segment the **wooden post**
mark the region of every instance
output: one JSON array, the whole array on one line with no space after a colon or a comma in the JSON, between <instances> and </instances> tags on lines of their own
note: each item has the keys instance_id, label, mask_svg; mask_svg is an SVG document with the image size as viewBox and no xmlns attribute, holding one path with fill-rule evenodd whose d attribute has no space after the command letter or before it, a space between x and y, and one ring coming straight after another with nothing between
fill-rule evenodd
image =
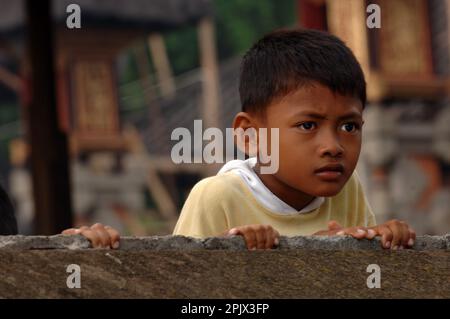
<instances>
[{"instance_id":1,"label":"wooden post","mask_svg":"<svg viewBox=\"0 0 450 319\"><path fill-rule=\"evenodd\" d=\"M32 0L26 0L27 29L27 57L30 66L29 71L31 98L26 106L27 133L31 148L31 164L34 200L35 206L35 233L49 235L61 232L65 228L71 227L72 221L70 186L70 181L68 163L67 137L61 130L58 124L58 115L56 101L53 45L51 11L51 1L47 0L36 1Z\"/></svg>"},{"instance_id":2,"label":"wooden post","mask_svg":"<svg viewBox=\"0 0 450 319\"><path fill-rule=\"evenodd\" d=\"M212 127L219 128L223 128L219 120L220 115L219 111L220 105L220 98L219 89L220 91L219 75L216 50L216 46L214 24L210 17L205 17L199 23L198 28L198 32L200 51L200 61L202 72L202 88L203 92L202 111L201 113L204 124L204 129ZM216 174L220 167L220 165L216 163L214 164L210 164L205 167L205 175L207 176Z\"/></svg>"},{"instance_id":3,"label":"wooden post","mask_svg":"<svg viewBox=\"0 0 450 319\"><path fill-rule=\"evenodd\" d=\"M200 50L202 74L203 98L203 110L202 114L205 123L204 128L213 127L219 127L219 85L218 68L216 56L216 46L213 22L209 16L201 20L198 27L199 42Z\"/></svg>"},{"instance_id":4,"label":"wooden post","mask_svg":"<svg viewBox=\"0 0 450 319\"><path fill-rule=\"evenodd\" d=\"M326 10L325 6L324 1L320 0L314 0L316 1L308 0L297 0L297 5L298 19L299 25L305 28L311 29L326 30L327 26L326 17Z\"/></svg>"},{"instance_id":5,"label":"wooden post","mask_svg":"<svg viewBox=\"0 0 450 319\"><path fill-rule=\"evenodd\" d=\"M148 43L152 57L158 79L159 85L160 83L161 92L164 97L173 97L175 92L175 84L173 79L171 66L168 58L165 46L163 36L159 33L151 33L148 38Z\"/></svg>"}]
</instances>

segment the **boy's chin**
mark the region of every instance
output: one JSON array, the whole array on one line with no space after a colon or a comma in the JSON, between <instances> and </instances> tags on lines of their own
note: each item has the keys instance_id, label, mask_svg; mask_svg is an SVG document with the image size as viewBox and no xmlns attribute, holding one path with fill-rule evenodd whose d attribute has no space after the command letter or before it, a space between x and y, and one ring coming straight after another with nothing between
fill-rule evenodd
<instances>
[{"instance_id":1,"label":"boy's chin","mask_svg":"<svg viewBox=\"0 0 450 319\"><path fill-rule=\"evenodd\" d=\"M332 197L338 194L342 189L342 187L338 187L337 185L335 186L326 187L316 190L313 195L317 197Z\"/></svg>"}]
</instances>

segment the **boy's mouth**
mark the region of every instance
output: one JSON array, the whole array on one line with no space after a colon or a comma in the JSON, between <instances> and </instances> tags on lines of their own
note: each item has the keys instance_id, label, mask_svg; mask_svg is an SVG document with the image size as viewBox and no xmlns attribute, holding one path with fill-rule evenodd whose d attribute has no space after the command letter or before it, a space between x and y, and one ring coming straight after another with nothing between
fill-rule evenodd
<instances>
[{"instance_id":1,"label":"boy's mouth","mask_svg":"<svg viewBox=\"0 0 450 319\"><path fill-rule=\"evenodd\" d=\"M330 164L323 166L318 169L317 169L313 172L321 179L325 181L338 181L343 174L344 172L344 166L341 164L336 163L334 164Z\"/></svg>"}]
</instances>

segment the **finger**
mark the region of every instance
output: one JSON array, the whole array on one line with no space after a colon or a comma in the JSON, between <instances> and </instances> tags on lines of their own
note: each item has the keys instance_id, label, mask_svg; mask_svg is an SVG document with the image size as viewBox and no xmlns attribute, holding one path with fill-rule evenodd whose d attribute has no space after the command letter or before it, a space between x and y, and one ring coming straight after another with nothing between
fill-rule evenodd
<instances>
[{"instance_id":1,"label":"finger","mask_svg":"<svg viewBox=\"0 0 450 319\"><path fill-rule=\"evenodd\" d=\"M366 238L370 240L372 240L375 236L376 238L376 231L372 229L367 229L367 231Z\"/></svg>"},{"instance_id":2,"label":"finger","mask_svg":"<svg viewBox=\"0 0 450 319\"><path fill-rule=\"evenodd\" d=\"M266 244L266 228L263 226L262 226L255 230L256 240L256 248L259 249L264 249Z\"/></svg>"},{"instance_id":3,"label":"finger","mask_svg":"<svg viewBox=\"0 0 450 319\"><path fill-rule=\"evenodd\" d=\"M275 238L273 242L275 246L278 246L280 243L280 233L275 229L274 228L275 234Z\"/></svg>"},{"instance_id":4,"label":"finger","mask_svg":"<svg viewBox=\"0 0 450 319\"><path fill-rule=\"evenodd\" d=\"M359 227L355 228L353 228L347 233L349 234L353 237L357 239L362 239L366 237L367 233L368 232L364 229Z\"/></svg>"},{"instance_id":5,"label":"finger","mask_svg":"<svg viewBox=\"0 0 450 319\"><path fill-rule=\"evenodd\" d=\"M333 235L339 236L343 236L348 235L345 230L341 230L337 232Z\"/></svg>"},{"instance_id":6,"label":"finger","mask_svg":"<svg viewBox=\"0 0 450 319\"><path fill-rule=\"evenodd\" d=\"M409 233L410 237L408 242L408 246L413 247L415 242L416 237L416 233L413 229L409 227Z\"/></svg>"},{"instance_id":7,"label":"finger","mask_svg":"<svg viewBox=\"0 0 450 319\"><path fill-rule=\"evenodd\" d=\"M119 232L115 229L109 226L105 226L105 229L108 233L111 239L111 244L112 248L116 249L119 248L120 242L120 236Z\"/></svg>"},{"instance_id":8,"label":"finger","mask_svg":"<svg viewBox=\"0 0 450 319\"><path fill-rule=\"evenodd\" d=\"M61 232L63 233L60 234L67 235L72 235L79 234L81 231L79 229L73 228L69 228L71 229L67 229Z\"/></svg>"},{"instance_id":9,"label":"finger","mask_svg":"<svg viewBox=\"0 0 450 319\"><path fill-rule=\"evenodd\" d=\"M267 229L266 234L266 238L265 245L264 249L270 249L274 246L275 236L275 231L272 227L268 226Z\"/></svg>"},{"instance_id":10,"label":"finger","mask_svg":"<svg viewBox=\"0 0 450 319\"><path fill-rule=\"evenodd\" d=\"M227 234L227 236L234 236L239 235L240 232L238 228L233 228L229 230Z\"/></svg>"},{"instance_id":11,"label":"finger","mask_svg":"<svg viewBox=\"0 0 450 319\"><path fill-rule=\"evenodd\" d=\"M379 227L379 232L382 237L382 244L384 248L388 249L392 247L392 244L393 234L390 228L384 225Z\"/></svg>"},{"instance_id":12,"label":"finger","mask_svg":"<svg viewBox=\"0 0 450 319\"><path fill-rule=\"evenodd\" d=\"M90 241L93 248L102 248L102 245L100 239L94 230L88 229L86 229L81 231L81 234L85 237Z\"/></svg>"},{"instance_id":13,"label":"finger","mask_svg":"<svg viewBox=\"0 0 450 319\"><path fill-rule=\"evenodd\" d=\"M399 249L400 243L401 245L402 235L402 229L399 223L395 221L388 223L388 225L387 225L391 231L393 235L391 246L391 249L395 250Z\"/></svg>"},{"instance_id":14,"label":"finger","mask_svg":"<svg viewBox=\"0 0 450 319\"><path fill-rule=\"evenodd\" d=\"M73 228L67 229L62 232L62 234L67 235L72 235L81 234L82 231L89 229L89 227L85 226L83 226L79 228Z\"/></svg>"},{"instance_id":15,"label":"finger","mask_svg":"<svg viewBox=\"0 0 450 319\"><path fill-rule=\"evenodd\" d=\"M270 226L268 226L266 233L266 238L265 249L270 249L274 247L275 246L275 242L277 238L277 231L273 228Z\"/></svg>"},{"instance_id":16,"label":"finger","mask_svg":"<svg viewBox=\"0 0 450 319\"><path fill-rule=\"evenodd\" d=\"M337 221L333 220L332 220L328 222L328 230L339 230L343 228Z\"/></svg>"},{"instance_id":17,"label":"finger","mask_svg":"<svg viewBox=\"0 0 450 319\"><path fill-rule=\"evenodd\" d=\"M401 221L400 223L402 230L402 234L401 247L402 249L405 248L409 247L408 243L410 238L409 227L406 222Z\"/></svg>"},{"instance_id":18,"label":"finger","mask_svg":"<svg viewBox=\"0 0 450 319\"><path fill-rule=\"evenodd\" d=\"M279 239L280 235L278 231L271 227L270 226L270 231L267 236L266 243L266 249L271 249L277 247L279 244Z\"/></svg>"},{"instance_id":19,"label":"finger","mask_svg":"<svg viewBox=\"0 0 450 319\"><path fill-rule=\"evenodd\" d=\"M274 230L273 244L274 246L278 246L279 244L279 239L280 235L278 231L276 229L272 229Z\"/></svg>"},{"instance_id":20,"label":"finger","mask_svg":"<svg viewBox=\"0 0 450 319\"><path fill-rule=\"evenodd\" d=\"M111 243L111 238L108 232L107 232L102 224L97 223L92 226L91 229L95 231L97 236L98 236L102 246L105 248L109 248L111 246L112 242Z\"/></svg>"},{"instance_id":21,"label":"finger","mask_svg":"<svg viewBox=\"0 0 450 319\"><path fill-rule=\"evenodd\" d=\"M256 249L256 236L255 232L251 229L247 229L245 232L241 231L245 239L247 246L248 249L251 250Z\"/></svg>"}]
</instances>

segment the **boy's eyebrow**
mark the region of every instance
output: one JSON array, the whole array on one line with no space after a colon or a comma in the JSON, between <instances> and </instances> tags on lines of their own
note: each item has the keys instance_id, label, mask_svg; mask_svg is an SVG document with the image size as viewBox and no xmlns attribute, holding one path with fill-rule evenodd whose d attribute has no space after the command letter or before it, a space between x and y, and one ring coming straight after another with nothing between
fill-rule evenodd
<instances>
[{"instance_id":1,"label":"boy's eyebrow","mask_svg":"<svg viewBox=\"0 0 450 319\"><path fill-rule=\"evenodd\" d=\"M297 113L296 112L296 116L302 115L303 116L320 119L325 119L328 117L324 114L323 114L311 111L302 111ZM338 117L338 120L340 120L352 118L361 118L362 116L359 112L353 111L351 112L350 112Z\"/></svg>"}]
</instances>

